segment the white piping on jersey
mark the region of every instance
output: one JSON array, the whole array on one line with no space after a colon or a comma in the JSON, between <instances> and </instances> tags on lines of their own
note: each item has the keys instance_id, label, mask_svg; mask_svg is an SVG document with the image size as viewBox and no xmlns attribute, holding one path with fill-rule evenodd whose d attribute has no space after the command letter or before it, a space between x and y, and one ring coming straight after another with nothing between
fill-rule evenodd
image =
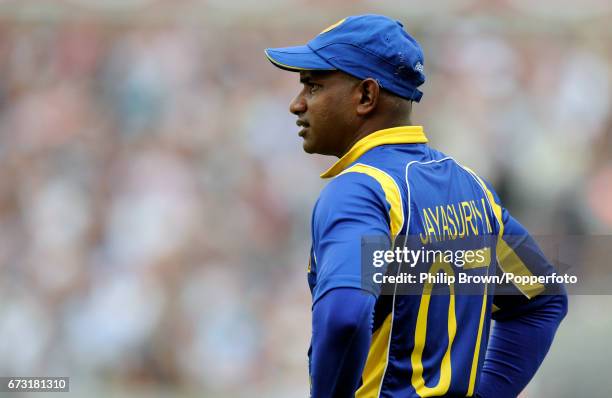
<instances>
[{"instance_id":1,"label":"white piping on jersey","mask_svg":"<svg viewBox=\"0 0 612 398\"><path fill-rule=\"evenodd\" d=\"M406 217L404 217L404 211L402 193L395 179L384 171L376 167L363 163L355 163L337 176L351 171L351 168L358 165L369 168L375 169L390 179L397 190L400 200L400 213L402 216L402 223L398 229L398 235L400 234L405 224L408 229L408 224L406 224ZM396 296L397 284L395 284L394 289L392 305L391 321L387 351L387 359L379 387L377 396L380 397L381 390L389 359L394 315L395 298ZM386 198L386 192L381 182L373 176L369 175L371 177L380 185ZM390 234L392 240L391 244L395 247L395 241L397 237ZM396 277L398 277L401 270L401 264L399 264ZM408 214L410 214L410 203L408 199ZM390 224L391 229L391 207L389 212ZM411 196L408 190L408 198ZM393 204L389 203L390 207Z\"/></svg>"},{"instance_id":2,"label":"white piping on jersey","mask_svg":"<svg viewBox=\"0 0 612 398\"><path fill-rule=\"evenodd\" d=\"M391 320L388 345L387 350L387 355L386 362L381 379L378 391L377 397L379 398L382 391L382 388L387 369L389 363L390 351L390 347L391 343L394 320L395 298L396 298L397 283L395 283L393 295L392 305ZM396 281L401 271L401 261L398 265L398 270L396 276Z\"/></svg>"},{"instance_id":3,"label":"white piping on jersey","mask_svg":"<svg viewBox=\"0 0 612 398\"><path fill-rule=\"evenodd\" d=\"M415 163L423 164L438 163L446 160L453 159L450 157L446 157L446 158L424 162L417 161L417 160L409 162L406 166L405 177L408 195L407 198L407 216L404 246L406 246L409 230L411 213L410 198L411 200L410 186L408 182L408 170L411 165ZM390 345L391 345L394 320L395 301L397 288L397 283L395 283L392 304L391 321L388 346L387 351L387 359L380 383L377 396L379 398L381 393L389 362L390 354ZM399 263L397 275L398 277L401 270L401 263Z\"/></svg>"},{"instance_id":4,"label":"white piping on jersey","mask_svg":"<svg viewBox=\"0 0 612 398\"><path fill-rule=\"evenodd\" d=\"M453 159L457 165L467 172L474 180L481 189L485 198L486 198L487 202L489 206L489 210L493 213L494 217L493 218L499 222L495 216L492 204L491 204L489 196L487 193L487 189L484 187L479 178L476 177L475 173L468 168L462 165L455 160Z\"/></svg>"},{"instance_id":5,"label":"white piping on jersey","mask_svg":"<svg viewBox=\"0 0 612 398\"><path fill-rule=\"evenodd\" d=\"M489 206L489 210L493 213L493 207L486 188L480 180L475 176L474 172L464 166L451 157L449 156L440 159L423 162L415 160L408 163L405 170L405 179L408 193L407 200L406 234L404 242L404 246L406 246L409 233L411 214L411 193L408 176L409 167L415 163L423 165L434 163L440 163L447 160L451 160L467 173L473 179L483 192ZM395 300L396 296L397 284L396 282L394 290L392 304L391 323L389 335L389 344L387 350L387 361L384 369L379 388L378 395L379 398L381 393L389 362L390 354L390 349L394 320ZM401 269L401 262L398 267L398 276ZM524 295L528 297L521 289L517 289Z\"/></svg>"},{"instance_id":6,"label":"white piping on jersey","mask_svg":"<svg viewBox=\"0 0 612 398\"><path fill-rule=\"evenodd\" d=\"M405 247L408 235L409 224L411 215L410 208L411 193L410 188L408 177L408 172L409 168L412 164L417 163L423 165L427 165L433 163L440 163L447 160L451 160L456 162L452 157L448 156L438 160L432 160L424 162L418 161L417 160L409 162L406 167L405 176L408 194L408 211L406 237L404 243Z\"/></svg>"},{"instance_id":7,"label":"white piping on jersey","mask_svg":"<svg viewBox=\"0 0 612 398\"><path fill-rule=\"evenodd\" d=\"M491 201L487 193L488 189L483 184L473 171L455 161L458 165L466 171L478 184L481 188L489 206L491 211L494 215L493 219L495 219L499 223L503 222L503 220L497 220L497 216L496 218ZM533 298L525 292L520 288L517 287L517 290L522 294L529 299ZM498 252L496 249L496 259L501 268L501 263L498 256ZM498 239L503 239L503 237L499 235ZM512 283L515 285L516 286L516 283ZM502 270L503 272L503 267Z\"/></svg>"}]
</instances>

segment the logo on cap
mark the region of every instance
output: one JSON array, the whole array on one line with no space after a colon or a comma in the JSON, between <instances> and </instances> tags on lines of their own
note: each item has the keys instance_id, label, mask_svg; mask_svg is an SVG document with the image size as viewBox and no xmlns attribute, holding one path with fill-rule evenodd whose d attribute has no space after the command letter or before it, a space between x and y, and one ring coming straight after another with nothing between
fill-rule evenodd
<instances>
[{"instance_id":1,"label":"logo on cap","mask_svg":"<svg viewBox=\"0 0 612 398\"><path fill-rule=\"evenodd\" d=\"M424 69L423 64L422 66L421 62L417 62L417 63L414 67L415 70L419 72L423 73Z\"/></svg>"}]
</instances>

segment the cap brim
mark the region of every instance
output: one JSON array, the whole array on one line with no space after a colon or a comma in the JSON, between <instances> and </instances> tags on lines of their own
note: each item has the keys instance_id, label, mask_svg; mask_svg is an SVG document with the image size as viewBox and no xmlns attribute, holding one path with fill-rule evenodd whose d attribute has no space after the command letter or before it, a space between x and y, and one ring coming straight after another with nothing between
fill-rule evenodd
<instances>
[{"instance_id":1,"label":"cap brim","mask_svg":"<svg viewBox=\"0 0 612 398\"><path fill-rule=\"evenodd\" d=\"M297 72L305 70L337 70L334 66L330 64L314 52L308 47L308 46L300 46L280 48L269 48L265 50L267 58L276 66L285 70Z\"/></svg>"}]
</instances>

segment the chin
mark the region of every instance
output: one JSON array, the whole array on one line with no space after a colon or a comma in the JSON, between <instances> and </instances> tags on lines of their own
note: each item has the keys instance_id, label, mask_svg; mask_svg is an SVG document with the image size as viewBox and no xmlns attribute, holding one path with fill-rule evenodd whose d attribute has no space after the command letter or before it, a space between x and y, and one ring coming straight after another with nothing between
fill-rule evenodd
<instances>
[{"instance_id":1,"label":"chin","mask_svg":"<svg viewBox=\"0 0 612 398\"><path fill-rule=\"evenodd\" d=\"M308 140L304 140L303 145L303 149L305 153L312 154L317 153L315 148L314 147Z\"/></svg>"}]
</instances>

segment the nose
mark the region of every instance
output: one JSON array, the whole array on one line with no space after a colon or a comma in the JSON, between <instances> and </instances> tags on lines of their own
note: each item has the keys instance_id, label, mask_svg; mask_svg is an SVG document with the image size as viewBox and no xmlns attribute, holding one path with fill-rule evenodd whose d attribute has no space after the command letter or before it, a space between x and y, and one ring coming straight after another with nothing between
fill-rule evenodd
<instances>
[{"instance_id":1,"label":"nose","mask_svg":"<svg viewBox=\"0 0 612 398\"><path fill-rule=\"evenodd\" d=\"M303 97L300 92L293 100L292 100L289 106L289 111L295 115L299 115L305 112L307 108L306 103Z\"/></svg>"}]
</instances>

